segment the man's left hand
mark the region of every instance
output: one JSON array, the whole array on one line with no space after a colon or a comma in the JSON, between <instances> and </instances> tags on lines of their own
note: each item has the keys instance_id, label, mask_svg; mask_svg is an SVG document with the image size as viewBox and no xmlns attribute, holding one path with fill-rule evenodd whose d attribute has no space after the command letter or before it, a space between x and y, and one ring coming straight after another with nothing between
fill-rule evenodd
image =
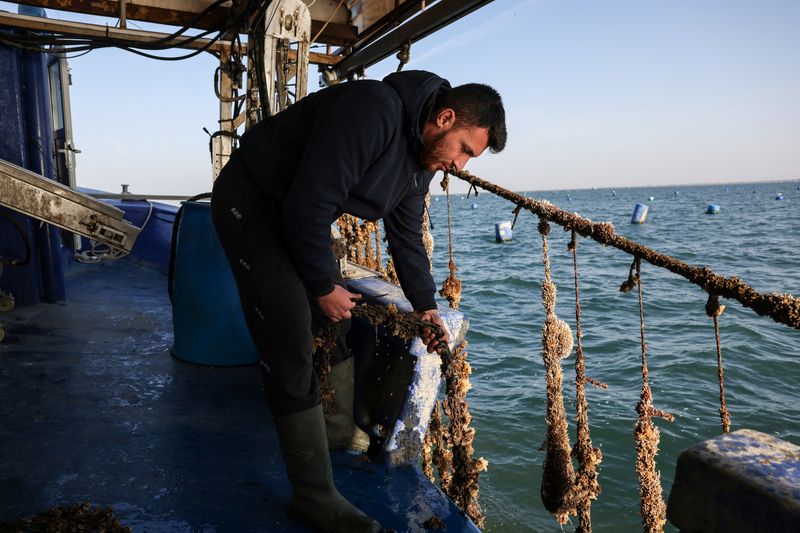
<instances>
[{"instance_id":1,"label":"man's left hand","mask_svg":"<svg viewBox=\"0 0 800 533\"><path fill-rule=\"evenodd\" d=\"M426 344L428 353L436 351L441 354L442 350L440 347L437 351L437 347L440 341L449 342L449 336L447 331L437 309L424 311L420 318L424 321L430 322L439 326L441 331L441 335L437 335L437 331L431 328L424 328L423 331L422 341Z\"/></svg>"}]
</instances>

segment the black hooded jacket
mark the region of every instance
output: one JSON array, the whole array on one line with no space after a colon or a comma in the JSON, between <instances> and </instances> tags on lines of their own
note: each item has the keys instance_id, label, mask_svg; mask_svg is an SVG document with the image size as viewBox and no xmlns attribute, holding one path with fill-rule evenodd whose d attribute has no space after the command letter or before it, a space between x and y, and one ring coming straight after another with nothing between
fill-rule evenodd
<instances>
[{"instance_id":1,"label":"black hooded jacket","mask_svg":"<svg viewBox=\"0 0 800 533\"><path fill-rule=\"evenodd\" d=\"M395 268L406 296L416 310L435 309L435 289L421 235L424 200L434 173L420 167L423 146L421 133L437 94L451 87L447 81L429 72L407 71L389 75L383 81L363 80L335 85L309 95L280 113L261 122L242 137L239 149L234 155L281 213L280 218L287 246L296 269L313 296L321 296L333 291L330 226L343 212L369 220L383 219Z\"/></svg>"}]
</instances>

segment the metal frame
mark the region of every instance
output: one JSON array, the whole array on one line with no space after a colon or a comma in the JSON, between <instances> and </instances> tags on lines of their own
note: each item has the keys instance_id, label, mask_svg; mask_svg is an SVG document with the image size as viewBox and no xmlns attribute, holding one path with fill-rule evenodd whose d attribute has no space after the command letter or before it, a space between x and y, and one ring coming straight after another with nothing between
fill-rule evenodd
<instances>
[{"instance_id":1,"label":"metal frame","mask_svg":"<svg viewBox=\"0 0 800 533\"><path fill-rule=\"evenodd\" d=\"M124 212L103 202L75 191L70 188L6 161L0 159L0 204L13 210L91 239L126 253L130 252L139 233L140 229L123 220Z\"/></svg>"}]
</instances>

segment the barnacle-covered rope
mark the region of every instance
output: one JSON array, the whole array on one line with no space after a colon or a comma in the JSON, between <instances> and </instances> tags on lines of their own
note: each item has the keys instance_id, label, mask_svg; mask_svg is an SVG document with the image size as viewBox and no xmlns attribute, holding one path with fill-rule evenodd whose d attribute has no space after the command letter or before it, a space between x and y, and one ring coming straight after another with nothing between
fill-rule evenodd
<instances>
[{"instance_id":1,"label":"barnacle-covered rope","mask_svg":"<svg viewBox=\"0 0 800 533\"><path fill-rule=\"evenodd\" d=\"M449 178L446 172L441 183L442 189L446 192L448 215L449 260L449 276L443 283L442 289L439 291L440 295L448 300L451 308L457 309L460 302L462 289L462 283L457 277L455 273L458 269L454 261L453 250L451 204L449 190Z\"/></svg>"},{"instance_id":2,"label":"barnacle-covered rope","mask_svg":"<svg viewBox=\"0 0 800 533\"><path fill-rule=\"evenodd\" d=\"M705 267L692 266L673 257L661 253L617 234L611 223L598 223L559 208L547 201L527 198L464 171L453 171L449 173L475 186L482 188L529 210L541 217L603 244L614 247L640 259L684 277L710 294L739 301L744 306L752 309L758 314L771 317L776 321L800 330L800 298L790 294L774 293L760 293L734 276L726 278Z\"/></svg>"},{"instance_id":3,"label":"barnacle-covered rope","mask_svg":"<svg viewBox=\"0 0 800 533\"><path fill-rule=\"evenodd\" d=\"M556 317L555 310L557 290L555 285L552 281L547 236L550 230L550 224L544 218L540 218L538 229L542 237L542 246L545 277L541 287L543 304L546 314L542 335L542 352L546 375L547 398L546 403L546 456L544 462L541 495L545 508L554 515L561 524L566 524L569 514L576 515L576 500L572 490L575 483L575 473L571 458L571 453L563 395L561 360L569 354L573 347L572 333L568 325Z\"/></svg>"},{"instance_id":4,"label":"barnacle-covered rope","mask_svg":"<svg viewBox=\"0 0 800 533\"><path fill-rule=\"evenodd\" d=\"M575 492L583 496L577 504L579 525L576 531L580 533L591 533L591 502L596 499L600 493L597 468L602 460L602 451L598 448L594 448L591 441L588 417L588 408L585 391L585 385L587 381L585 370L585 359L582 347L581 311L579 289L579 273L578 269L576 233L573 229L568 247L573 256L573 267L575 287L576 339L576 359L575 363L576 377L576 412L577 442L571 453L578 461L580 467L575 480Z\"/></svg>"},{"instance_id":5,"label":"barnacle-covered rope","mask_svg":"<svg viewBox=\"0 0 800 533\"><path fill-rule=\"evenodd\" d=\"M636 469L639 480L640 501L643 529L646 533L661 532L666 521L666 506L663 499L659 472L656 467L655 459L661 434L651 419L655 416L659 416L671 422L675 420L672 414L654 408L652 394L648 380L647 355L647 347L645 342L644 311L641 278L641 260L635 257L627 280L620 289L627 293L632 287L631 283L638 287L641 345L642 385L640 400L636 408L639 416L634 426L634 436L637 456Z\"/></svg>"},{"instance_id":6,"label":"barnacle-covered rope","mask_svg":"<svg viewBox=\"0 0 800 533\"><path fill-rule=\"evenodd\" d=\"M706 306L706 312L713 320L716 341L717 361L717 367L719 386L720 409L719 410L723 433L730 433L730 415L727 409L725 400L724 381L724 377L719 327L719 323L718 319L722 314L726 306L720 304L717 296L710 293Z\"/></svg>"}]
</instances>

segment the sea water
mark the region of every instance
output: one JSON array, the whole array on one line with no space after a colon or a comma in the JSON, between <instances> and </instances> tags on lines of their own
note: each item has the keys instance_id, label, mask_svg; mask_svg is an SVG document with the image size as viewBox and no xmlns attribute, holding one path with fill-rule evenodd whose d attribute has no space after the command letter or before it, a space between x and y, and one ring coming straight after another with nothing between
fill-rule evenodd
<instances>
[{"instance_id":1,"label":"sea water","mask_svg":"<svg viewBox=\"0 0 800 533\"><path fill-rule=\"evenodd\" d=\"M544 315L539 286L544 276L541 238L537 230L538 218L525 210L515 224L512 243L495 243L494 223L513 219L511 203L484 191L480 196L451 195L454 256L464 288L461 308L470 320L468 353L473 372L468 399L475 429L474 453L489 460L489 470L480 476L480 502L486 517L486 532L562 531L553 517L544 509L540 496L545 430L545 383L541 349L541 331ZM759 291L800 294L800 182L530 192L527 196L548 201L597 222L612 222L618 233L695 266L707 266L722 276L736 275ZM633 430L642 383L638 292L621 293L618 286L628 277L631 256L581 237L578 246L583 344L587 375L609 385L607 390L587 386L591 439L604 452L599 476L602 492L591 508L594 530L602 532L641 531ZM673 424L656 417L661 436L657 462L666 502L674 476L676 459L683 449L721 433L715 340L712 320L705 313L707 293L681 277L643 262L642 277L648 367L655 407L676 415ZM736 302L720 299L727 307L719 322L725 375L725 395L733 429L752 428L800 445L800 332L762 316ZM571 235L554 224L548 240L554 280L558 288L557 315L575 328L575 301L572 257L566 248ZM434 274L439 287L447 275L447 198L440 196L430 206L435 241ZM574 351L563 363L565 400L573 445L575 441ZM650 207L645 224L632 226L629 219L636 203L645 203ZM704 214L709 203L721 205L718 215Z\"/></svg>"}]
</instances>

